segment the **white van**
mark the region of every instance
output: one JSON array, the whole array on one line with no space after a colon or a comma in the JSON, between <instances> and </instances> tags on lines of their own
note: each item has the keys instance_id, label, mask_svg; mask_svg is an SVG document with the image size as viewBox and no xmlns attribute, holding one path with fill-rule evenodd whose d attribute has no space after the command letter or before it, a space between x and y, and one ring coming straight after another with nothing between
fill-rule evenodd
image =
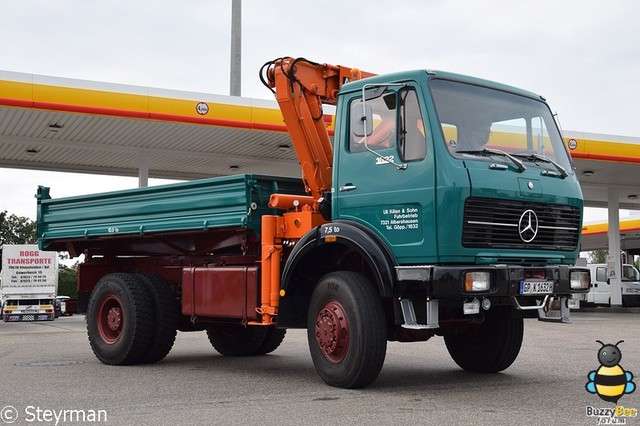
<instances>
[{"instance_id":1,"label":"white van","mask_svg":"<svg viewBox=\"0 0 640 426\"><path fill-rule=\"evenodd\" d=\"M591 279L590 290L587 296L586 302L590 304L602 304L609 305L611 298L608 270L607 264L587 264L590 271ZM621 284L622 298L622 306L640 306L640 272L632 265L624 263L623 267Z\"/></svg>"}]
</instances>

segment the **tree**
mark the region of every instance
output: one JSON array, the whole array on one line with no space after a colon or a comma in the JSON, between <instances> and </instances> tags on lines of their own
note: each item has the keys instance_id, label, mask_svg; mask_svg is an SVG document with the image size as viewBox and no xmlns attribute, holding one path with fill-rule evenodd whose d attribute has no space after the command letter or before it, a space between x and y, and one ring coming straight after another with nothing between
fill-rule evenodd
<instances>
[{"instance_id":1,"label":"tree","mask_svg":"<svg viewBox=\"0 0 640 426\"><path fill-rule=\"evenodd\" d=\"M16 216L15 214L9 214L6 210L0 213L0 245L9 244L33 244L37 242L36 233L36 222L29 219L30 218ZM0 249L0 256L1 254L1 247Z\"/></svg>"},{"instance_id":2,"label":"tree","mask_svg":"<svg viewBox=\"0 0 640 426\"><path fill-rule=\"evenodd\" d=\"M604 249L600 249L598 250L594 250L590 252L589 253L589 258L588 256L589 263L606 263L607 260L608 250Z\"/></svg>"},{"instance_id":3,"label":"tree","mask_svg":"<svg viewBox=\"0 0 640 426\"><path fill-rule=\"evenodd\" d=\"M77 263L70 267L63 264L59 264L58 281L58 295L64 295L69 296L72 298L76 298L77 296L76 273Z\"/></svg>"}]
</instances>

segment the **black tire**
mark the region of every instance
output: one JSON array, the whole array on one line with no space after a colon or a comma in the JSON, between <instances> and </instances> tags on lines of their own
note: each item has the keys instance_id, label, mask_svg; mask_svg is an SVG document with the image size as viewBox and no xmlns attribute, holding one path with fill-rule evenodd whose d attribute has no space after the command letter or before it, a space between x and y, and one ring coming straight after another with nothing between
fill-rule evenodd
<instances>
[{"instance_id":1,"label":"black tire","mask_svg":"<svg viewBox=\"0 0 640 426\"><path fill-rule=\"evenodd\" d=\"M313 362L318 373L327 384L343 388L359 388L371 384L378 376L384 363L387 343L387 328L381 301L378 291L366 277L359 273L344 271L328 273L317 284L311 296L307 320L307 336Z\"/></svg>"},{"instance_id":2,"label":"black tire","mask_svg":"<svg viewBox=\"0 0 640 426\"><path fill-rule=\"evenodd\" d=\"M225 356L231 356L235 357L256 355L258 351L264 343L269 329L265 326L245 326L241 324L231 323L220 323L207 328L207 335L210 342L216 351Z\"/></svg>"},{"instance_id":3,"label":"black tire","mask_svg":"<svg viewBox=\"0 0 640 426\"><path fill-rule=\"evenodd\" d=\"M170 351L176 338L179 312L178 306L175 295L170 285L166 280L159 276L151 274L138 274L137 276L146 286L149 292L154 312L154 327L152 339L147 356L144 358L143 362L148 363L153 363L162 360Z\"/></svg>"},{"instance_id":4,"label":"black tire","mask_svg":"<svg viewBox=\"0 0 640 426\"><path fill-rule=\"evenodd\" d=\"M127 365L140 363L147 356L153 333L153 309L149 292L145 284L136 275L121 273L113 273L102 277L98 282L91 295L86 316L87 327L90 345L97 358L103 363L113 365Z\"/></svg>"},{"instance_id":5,"label":"black tire","mask_svg":"<svg viewBox=\"0 0 640 426\"><path fill-rule=\"evenodd\" d=\"M449 353L455 362L462 368L467 371L483 373L496 373L509 367L516 359L522 344L524 329L523 317L509 308L495 308L484 313L485 319L482 323L458 326L449 328L444 335L444 340Z\"/></svg>"},{"instance_id":6,"label":"black tire","mask_svg":"<svg viewBox=\"0 0 640 426\"><path fill-rule=\"evenodd\" d=\"M286 329L279 329L274 326L269 326L264 340L260 346L254 353L254 355L264 355L272 352L276 350L280 345L284 339L286 333Z\"/></svg>"}]
</instances>

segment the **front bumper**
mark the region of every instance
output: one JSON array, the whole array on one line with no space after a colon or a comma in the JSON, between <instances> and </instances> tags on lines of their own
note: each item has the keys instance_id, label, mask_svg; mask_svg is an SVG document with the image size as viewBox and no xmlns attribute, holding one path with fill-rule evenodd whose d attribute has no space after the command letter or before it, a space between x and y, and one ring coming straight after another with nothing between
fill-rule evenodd
<instances>
[{"instance_id":1,"label":"front bumper","mask_svg":"<svg viewBox=\"0 0 640 426\"><path fill-rule=\"evenodd\" d=\"M397 280L396 296L402 298L436 298L442 300L480 297L501 298L519 297L528 298L543 297L547 294L551 296L568 296L572 294L580 294L589 292L589 288L577 289L571 289L571 272L589 272L586 268L563 265L545 266L541 267L512 265L466 265L460 266L438 265L423 265L421 266L396 266ZM465 274L470 272L487 272L490 277L490 285L485 291L465 291ZM553 283L545 293L523 294L521 284L525 282L542 282Z\"/></svg>"},{"instance_id":2,"label":"front bumper","mask_svg":"<svg viewBox=\"0 0 640 426\"><path fill-rule=\"evenodd\" d=\"M19 314L3 314L2 318L6 322L17 322L40 321L53 321L55 317L53 313L39 313Z\"/></svg>"},{"instance_id":3,"label":"front bumper","mask_svg":"<svg viewBox=\"0 0 640 426\"><path fill-rule=\"evenodd\" d=\"M538 267L514 265L494 265L484 266L469 265L459 266L425 265L423 266L404 266L396 267L397 281L394 290L396 323L411 329L420 328L429 329L438 328L439 316L443 314L446 321L454 321L463 317L471 317L496 306L512 306L526 317L537 317L542 320L556 320L545 315L552 298L560 300L561 315L557 320L561 322L569 322L569 310L580 306L575 298L589 291L589 269L564 265ZM477 273L490 279L483 281L483 286L465 285L465 276L470 273ZM571 287L571 275L576 271L582 279L573 282L582 284L580 289Z\"/></svg>"}]
</instances>

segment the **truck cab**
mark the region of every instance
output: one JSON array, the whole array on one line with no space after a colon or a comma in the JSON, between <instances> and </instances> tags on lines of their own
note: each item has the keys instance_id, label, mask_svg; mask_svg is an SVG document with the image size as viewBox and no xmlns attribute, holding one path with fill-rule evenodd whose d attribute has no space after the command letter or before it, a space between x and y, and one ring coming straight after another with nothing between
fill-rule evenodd
<instances>
[{"instance_id":1,"label":"truck cab","mask_svg":"<svg viewBox=\"0 0 640 426\"><path fill-rule=\"evenodd\" d=\"M333 208L333 219L353 221L375 231L393 253L399 264L459 263L486 264L500 263L555 264L572 264L577 256L581 221L582 197L572 164L550 110L542 98L527 92L453 74L440 72L417 71L355 82L344 86L339 100L342 111L336 127ZM363 97L371 112L372 129L369 136L362 135L358 126L363 109Z\"/></svg>"},{"instance_id":2,"label":"truck cab","mask_svg":"<svg viewBox=\"0 0 640 426\"><path fill-rule=\"evenodd\" d=\"M331 222L321 226L319 232L304 239L294 249L285 266L283 288L288 292L323 255L321 245L345 246L345 259L337 262L363 262L382 296L394 298L397 312L402 310L405 322L416 312L418 324L427 324L430 311L440 311L440 315L456 321L463 311L467 316L481 313L479 305L539 309L548 296L584 292L583 284L571 279L578 254L583 202L573 165L551 112L543 97L501 84L445 72L420 70L368 78L345 84L339 93L334 142L333 187L331 193ZM281 300L279 323L288 324L289 301Z\"/></svg>"}]
</instances>

